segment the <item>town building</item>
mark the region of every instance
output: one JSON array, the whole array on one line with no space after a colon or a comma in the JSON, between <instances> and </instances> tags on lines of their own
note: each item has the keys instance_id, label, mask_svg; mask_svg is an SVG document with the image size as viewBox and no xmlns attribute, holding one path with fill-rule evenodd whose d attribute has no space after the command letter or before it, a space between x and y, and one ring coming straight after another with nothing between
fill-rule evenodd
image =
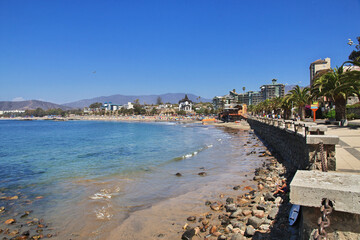
<instances>
[{"instance_id":1,"label":"town building","mask_svg":"<svg viewBox=\"0 0 360 240\"><path fill-rule=\"evenodd\" d=\"M260 91L249 91L245 93L236 93L235 89L228 94L224 96L217 96L213 98L213 103L214 109L224 109L233 107L238 104L255 105L267 99L270 99L276 97L284 97L285 93L285 85L283 84L277 83L277 79L273 79L272 84L264 85L260 86Z\"/></svg>"},{"instance_id":2,"label":"town building","mask_svg":"<svg viewBox=\"0 0 360 240\"><path fill-rule=\"evenodd\" d=\"M123 105L122 107L125 109L134 109L134 105L130 102L128 102L128 103Z\"/></svg>"},{"instance_id":3,"label":"town building","mask_svg":"<svg viewBox=\"0 0 360 240\"><path fill-rule=\"evenodd\" d=\"M316 75L329 71L331 68L331 63L330 58L326 58L324 59L319 59L311 63L309 68L310 70L310 86L312 86L316 77Z\"/></svg>"},{"instance_id":4,"label":"town building","mask_svg":"<svg viewBox=\"0 0 360 240\"><path fill-rule=\"evenodd\" d=\"M285 93L285 85L283 84L279 84L277 83L277 79L272 79L272 84L267 85L263 85L260 87L262 95L263 95L263 100L270 99L276 97L284 97Z\"/></svg>"},{"instance_id":5,"label":"town building","mask_svg":"<svg viewBox=\"0 0 360 240\"><path fill-rule=\"evenodd\" d=\"M105 102L102 107L102 109L106 110L107 111L115 111L121 109L122 107L121 105L113 104L111 103L113 102Z\"/></svg>"},{"instance_id":6,"label":"town building","mask_svg":"<svg viewBox=\"0 0 360 240\"><path fill-rule=\"evenodd\" d=\"M187 94L186 96L185 94L185 98L179 101L179 111L183 110L184 111L188 111L186 112L192 111L193 102L189 99L188 98Z\"/></svg>"}]
</instances>

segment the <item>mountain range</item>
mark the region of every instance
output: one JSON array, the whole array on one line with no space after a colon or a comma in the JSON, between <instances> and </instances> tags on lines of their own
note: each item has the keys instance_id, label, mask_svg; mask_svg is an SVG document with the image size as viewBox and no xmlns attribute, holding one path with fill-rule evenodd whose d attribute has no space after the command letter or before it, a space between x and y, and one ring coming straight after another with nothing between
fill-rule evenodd
<instances>
[{"instance_id":1,"label":"mountain range","mask_svg":"<svg viewBox=\"0 0 360 240\"><path fill-rule=\"evenodd\" d=\"M163 103L169 103L173 104L178 102L185 97L185 93L166 93L168 94L154 95L146 95L132 96L122 95L116 94L118 95L105 96L97 97L89 99L85 99L77 101L64 104L62 105L74 108L80 108L87 107L91 104L97 102L102 102L100 103L108 102L112 102L113 104L117 104L121 105L126 104L129 102L134 102L138 98L140 104L156 104L159 96ZM213 100L203 98L192 94L187 94L189 99L194 102L210 102Z\"/></svg>"},{"instance_id":2,"label":"mountain range","mask_svg":"<svg viewBox=\"0 0 360 240\"><path fill-rule=\"evenodd\" d=\"M111 102L115 104L123 105L129 102L133 102L137 99L139 99L140 104L156 104L159 97L163 103L169 103L174 104L185 97L185 93L166 93L168 94L154 95L146 95L132 96L120 95L104 96L81 100L60 105L58 104L36 100L18 101L0 101L0 111L9 110L24 110L40 108L44 109L44 110L60 108L64 110L68 110L72 109L88 107L91 103L100 102L102 103L107 102ZM193 94L187 94L189 99L194 102L211 102L212 100L200 97Z\"/></svg>"},{"instance_id":3,"label":"mountain range","mask_svg":"<svg viewBox=\"0 0 360 240\"><path fill-rule=\"evenodd\" d=\"M63 110L69 110L73 108L66 106L37 100L28 100L26 101L0 101L0 109L1 111L8 110L30 110L38 108L41 108L45 110L61 108Z\"/></svg>"}]
</instances>

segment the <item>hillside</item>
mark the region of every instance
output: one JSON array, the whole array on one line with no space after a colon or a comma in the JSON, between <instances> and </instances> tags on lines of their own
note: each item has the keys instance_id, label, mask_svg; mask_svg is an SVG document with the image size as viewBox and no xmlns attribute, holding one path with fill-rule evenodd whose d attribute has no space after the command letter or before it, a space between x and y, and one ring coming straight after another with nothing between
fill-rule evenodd
<instances>
[{"instance_id":1,"label":"hillside","mask_svg":"<svg viewBox=\"0 0 360 240\"><path fill-rule=\"evenodd\" d=\"M44 110L61 108L63 110L68 110L72 109L71 107L55 104L53 103L36 100L29 100L27 101L0 101L0 109L1 111L8 110L26 110L40 108L44 109Z\"/></svg>"},{"instance_id":2,"label":"hillside","mask_svg":"<svg viewBox=\"0 0 360 240\"><path fill-rule=\"evenodd\" d=\"M156 95L143 95L135 96L119 95L105 96L97 97L89 99L85 99L77 101L64 104L62 105L74 108L80 108L87 107L91 104L96 102L100 102L102 103L107 102L111 102L114 104L118 104L122 105L130 102L134 102L137 98L141 104L156 104L158 97L161 97L163 104L168 102L174 104L185 97L185 93L166 93L168 94ZM200 97L193 94L187 94L189 99L195 102L211 102L211 100L203 98L198 99L196 98Z\"/></svg>"}]
</instances>

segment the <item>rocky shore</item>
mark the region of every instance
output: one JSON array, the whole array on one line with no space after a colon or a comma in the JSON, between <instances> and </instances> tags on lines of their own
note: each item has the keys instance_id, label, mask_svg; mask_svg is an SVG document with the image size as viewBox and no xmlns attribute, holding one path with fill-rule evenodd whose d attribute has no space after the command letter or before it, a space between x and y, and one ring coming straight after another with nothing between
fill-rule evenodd
<instances>
[{"instance_id":1,"label":"rocky shore","mask_svg":"<svg viewBox=\"0 0 360 240\"><path fill-rule=\"evenodd\" d=\"M33 201L41 201L43 198L43 196L38 196L33 199L29 199L25 196L21 194L13 196L4 196L4 194L0 192L0 239L5 240L21 240L30 239L34 240L47 238L51 238L55 236L54 230L50 226L44 219L39 219L31 209L31 205ZM28 210L24 211L18 211L19 205L24 206L28 206Z\"/></svg>"},{"instance_id":2,"label":"rocky shore","mask_svg":"<svg viewBox=\"0 0 360 240\"><path fill-rule=\"evenodd\" d=\"M289 184L293 175L293 171L274 156L269 150L255 152L256 143L254 149L248 152L247 155L256 154L260 157L264 158L262 167L255 169L253 179L253 185L249 186L234 185L233 190L235 191L242 190L246 192L235 197L227 197L222 194L216 199L208 199L203 203L208 206L209 211L188 217L181 234L181 239L208 239L231 240L254 239L298 239L298 231L297 226L289 226L288 217L292 205L289 202Z\"/></svg>"}]
</instances>

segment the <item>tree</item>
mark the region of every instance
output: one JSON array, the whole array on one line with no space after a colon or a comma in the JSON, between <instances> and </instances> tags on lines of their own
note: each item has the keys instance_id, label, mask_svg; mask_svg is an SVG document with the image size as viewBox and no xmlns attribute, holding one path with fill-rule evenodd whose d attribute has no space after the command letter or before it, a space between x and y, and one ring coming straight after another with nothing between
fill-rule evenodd
<instances>
[{"instance_id":1,"label":"tree","mask_svg":"<svg viewBox=\"0 0 360 240\"><path fill-rule=\"evenodd\" d=\"M90 108L96 109L97 108L101 108L101 107L103 104L99 102L94 102L96 103L92 103L89 107Z\"/></svg>"},{"instance_id":2,"label":"tree","mask_svg":"<svg viewBox=\"0 0 360 240\"><path fill-rule=\"evenodd\" d=\"M358 44L355 45L356 50L353 50L349 56L349 60L356 61L360 58L360 36L358 37L357 38ZM353 43L349 38L349 43L348 43L351 47L353 44Z\"/></svg>"},{"instance_id":3,"label":"tree","mask_svg":"<svg viewBox=\"0 0 360 240\"><path fill-rule=\"evenodd\" d=\"M245 94L245 89L247 88L243 87L242 89Z\"/></svg>"},{"instance_id":4,"label":"tree","mask_svg":"<svg viewBox=\"0 0 360 240\"><path fill-rule=\"evenodd\" d=\"M292 90L290 90L291 95L291 99L298 108L299 114L302 121L305 117L305 105L309 103L310 99L309 88L306 87L302 89L298 86L300 85L296 85Z\"/></svg>"},{"instance_id":5,"label":"tree","mask_svg":"<svg viewBox=\"0 0 360 240\"><path fill-rule=\"evenodd\" d=\"M291 94L287 94L286 96L282 98L281 105L281 107L284 112L283 111L284 115L284 119L290 119L292 108L293 103L291 98Z\"/></svg>"},{"instance_id":6,"label":"tree","mask_svg":"<svg viewBox=\"0 0 360 240\"><path fill-rule=\"evenodd\" d=\"M156 101L156 103L157 105L161 105L163 103L161 97L159 96Z\"/></svg>"},{"instance_id":7,"label":"tree","mask_svg":"<svg viewBox=\"0 0 360 240\"><path fill-rule=\"evenodd\" d=\"M346 105L348 97L356 95L360 96L360 80L358 71L346 71L345 73L342 65L340 68L335 68L330 72L322 76L314 82L312 89L312 94L314 97L325 96L335 103L335 117L337 121L342 120L346 118Z\"/></svg>"}]
</instances>

